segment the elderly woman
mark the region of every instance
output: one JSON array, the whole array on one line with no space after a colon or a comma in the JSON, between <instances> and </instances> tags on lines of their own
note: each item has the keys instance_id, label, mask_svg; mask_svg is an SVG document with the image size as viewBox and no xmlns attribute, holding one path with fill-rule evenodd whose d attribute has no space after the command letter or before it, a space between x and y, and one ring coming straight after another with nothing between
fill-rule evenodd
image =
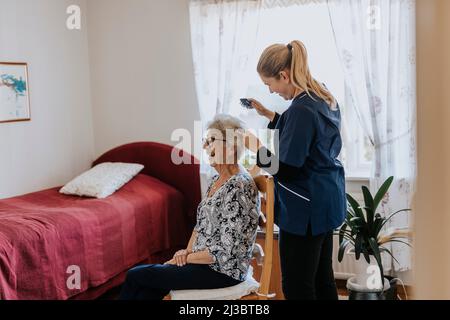
<instances>
[{"instance_id":1,"label":"elderly woman","mask_svg":"<svg viewBox=\"0 0 450 320\"><path fill-rule=\"evenodd\" d=\"M236 285L245 280L251 258L252 251L256 236L259 214L259 198L257 188L251 176L237 163L243 150L242 137L238 132L243 129L240 121L230 116L218 115L208 126L207 135L202 146L208 154L210 164L218 173L211 181L204 198L200 203L197 210L197 222L186 249L176 252L171 260L162 265L145 265L136 267L128 271L125 283L120 294L120 299L134 299L138 300L151 299L162 299L172 290L195 289L211 289L222 288Z\"/></svg>"}]
</instances>

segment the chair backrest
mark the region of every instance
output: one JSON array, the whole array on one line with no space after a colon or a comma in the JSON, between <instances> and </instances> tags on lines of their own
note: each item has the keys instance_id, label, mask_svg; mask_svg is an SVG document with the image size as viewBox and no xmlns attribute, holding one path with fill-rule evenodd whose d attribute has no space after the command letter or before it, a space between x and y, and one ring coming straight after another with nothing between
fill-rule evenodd
<instances>
[{"instance_id":1,"label":"chair backrest","mask_svg":"<svg viewBox=\"0 0 450 320\"><path fill-rule=\"evenodd\" d=\"M261 227L264 235L264 258L261 275L260 280L259 278L260 287L258 291L261 299L267 299L269 296L270 284L273 262L274 227L274 181L272 176L261 175L254 177L255 183L261 195L261 211L263 215L263 223Z\"/></svg>"}]
</instances>

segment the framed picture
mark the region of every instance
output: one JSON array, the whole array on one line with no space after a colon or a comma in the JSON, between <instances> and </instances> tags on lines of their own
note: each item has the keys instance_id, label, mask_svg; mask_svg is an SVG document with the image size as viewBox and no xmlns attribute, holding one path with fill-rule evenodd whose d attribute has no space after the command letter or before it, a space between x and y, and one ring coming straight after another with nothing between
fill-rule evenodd
<instances>
[{"instance_id":1,"label":"framed picture","mask_svg":"<svg viewBox=\"0 0 450 320\"><path fill-rule=\"evenodd\" d=\"M28 71L27 63L22 63L0 62L0 123L20 121L28 121L31 119L29 94Z\"/></svg>"}]
</instances>

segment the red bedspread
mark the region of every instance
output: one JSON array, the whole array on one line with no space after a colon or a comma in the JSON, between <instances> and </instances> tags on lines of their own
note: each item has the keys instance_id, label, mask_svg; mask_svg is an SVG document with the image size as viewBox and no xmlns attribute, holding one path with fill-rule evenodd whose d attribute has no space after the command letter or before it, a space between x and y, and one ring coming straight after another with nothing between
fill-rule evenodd
<instances>
[{"instance_id":1,"label":"red bedspread","mask_svg":"<svg viewBox=\"0 0 450 320\"><path fill-rule=\"evenodd\" d=\"M0 299L67 299L90 288L98 286L137 263L147 259L150 254L184 245L188 233L183 212L183 196L179 191L155 178L140 174L113 195L105 199L91 199L68 196L58 193L59 187L0 201ZM69 266L79 266L81 273L81 289L69 289L66 283L71 274L67 273Z\"/></svg>"}]
</instances>

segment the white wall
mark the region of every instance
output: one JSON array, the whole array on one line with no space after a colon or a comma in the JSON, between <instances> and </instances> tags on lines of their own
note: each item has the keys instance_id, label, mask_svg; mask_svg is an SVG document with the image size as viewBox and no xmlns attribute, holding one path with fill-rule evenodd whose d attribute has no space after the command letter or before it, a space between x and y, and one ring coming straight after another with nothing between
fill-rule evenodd
<instances>
[{"instance_id":1,"label":"white wall","mask_svg":"<svg viewBox=\"0 0 450 320\"><path fill-rule=\"evenodd\" d=\"M188 0L127 0L125 6L123 0L88 0L88 16L92 98L94 114L95 149L97 155L121 144L137 141L155 141L175 145L170 140L172 131L177 128L185 128L192 132L195 120L199 119L193 72L189 21Z\"/></svg>"},{"instance_id":2,"label":"white wall","mask_svg":"<svg viewBox=\"0 0 450 320\"><path fill-rule=\"evenodd\" d=\"M0 124L0 199L63 184L74 176L89 167L94 155L93 144L92 113L90 99L88 45L86 24L84 20L81 31L69 31L66 27L66 8L72 4L80 5L82 10L86 10L86 0L0 0L0 61L13 61L28 62L31 97L31 114L32 118L30 122L4 123Z\"/></svg>"},{"instance_id":3,"label":"white wall","mask_svg":"<svg viewBox=\"0 0 450 320\"><path fill-rule=\"evenodd\" d=\"M188 0L128 0L125 6L122 0L0 0L0 61L23 61L29 64L32 121L0 124L0 199L63 184L76 175L88 168L93 160L102 153L121 144L137 141L156 141L169 144L172 131L177 128L185 128L192 132L195 120L199 119L193 72L190 38ZM64 26L67 18L66 9L71 4L79 4L82 10L82 31L70 31Z\"/></svg>"}]
</instances>

